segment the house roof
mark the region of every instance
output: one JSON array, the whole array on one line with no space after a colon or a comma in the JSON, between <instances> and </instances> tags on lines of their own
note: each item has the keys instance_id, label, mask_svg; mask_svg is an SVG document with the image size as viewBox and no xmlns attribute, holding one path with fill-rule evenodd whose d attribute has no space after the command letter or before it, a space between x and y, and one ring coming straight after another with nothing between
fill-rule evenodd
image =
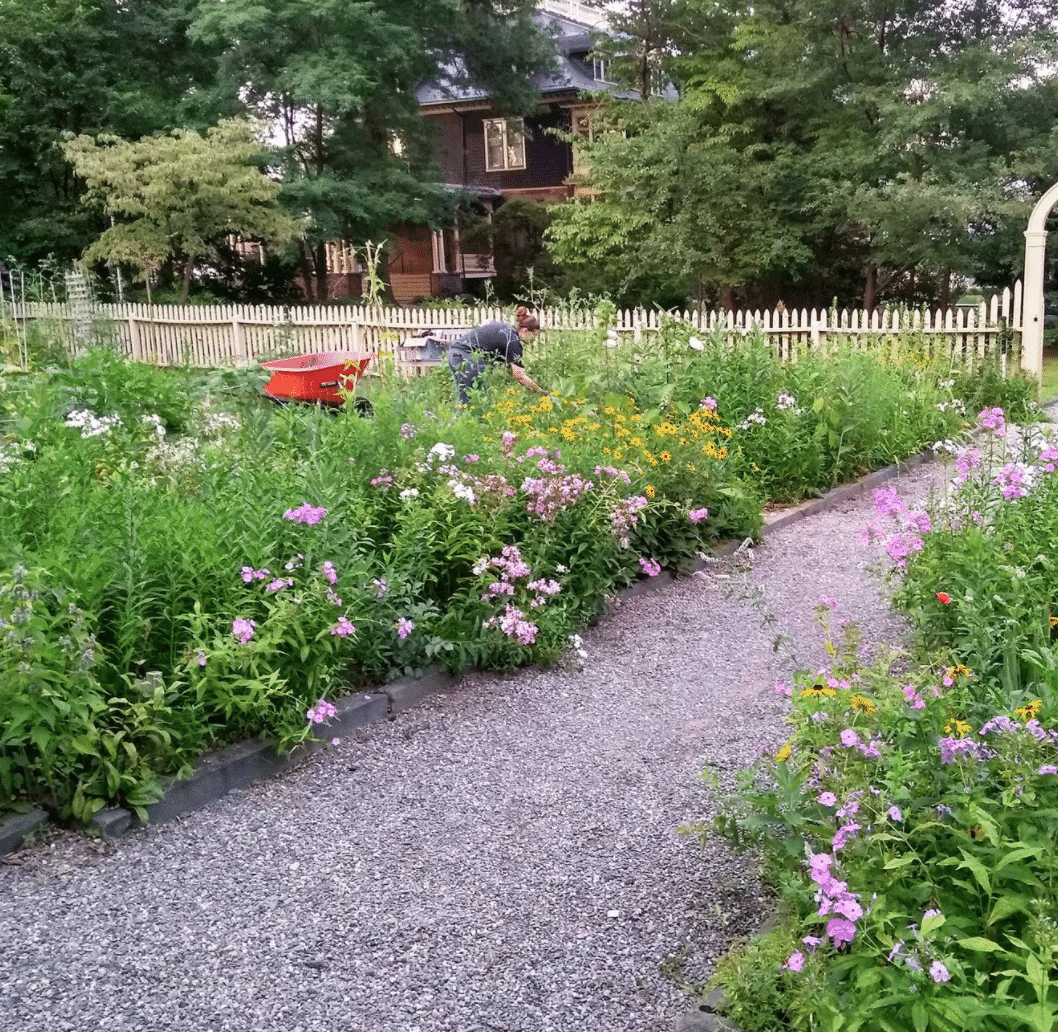
<instances>
[{"instance_id":1,"label":"house roof","mask_svg":"<svg viewBox=\"0 0 1058 1032\"><path fill-rule=\"evenodd\" d=\"M549 73L537 73L531 80L543 100L582 93L604 91L619 99L634 99L639 95L634 91L617 91L612 84L595 78L592 62L589 56L592 44L591 27L564 15L539 10L533 17L540 29L555 40L555 69ZM451 81L456 75L456 68L441 69L441 76L438 80L425 83L416 90L416 96L421 106L481 103L489 99L487 90L474 86L455 86Z\"/></svg>"}]
</instances>

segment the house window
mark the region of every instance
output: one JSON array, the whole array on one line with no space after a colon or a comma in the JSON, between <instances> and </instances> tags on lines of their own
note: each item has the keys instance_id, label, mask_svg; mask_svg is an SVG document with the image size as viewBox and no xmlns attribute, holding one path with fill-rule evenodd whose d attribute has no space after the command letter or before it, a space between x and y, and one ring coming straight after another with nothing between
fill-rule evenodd
<instances>
[{"instance_id":1,"label":"house window","mask_svg":"<svg viewBox=\"0 0 1058 1032\"><path fill-rule=\"evenodd\" d=\"M611 78L610 60L594 57L592 60L593 77L596 81L610 85L616 85L615 80Z\"/></svg>"},{"instance_id":2,"label":"house window","mask_svg":"<svg viewBox=\"0 0 1058 1032\"><path fill-rule=\"evenodd\" d=\"M526 168L524 119L519 118L493 119L484 121L486 171L497 171Z\"/></svg>"}]
</instances>

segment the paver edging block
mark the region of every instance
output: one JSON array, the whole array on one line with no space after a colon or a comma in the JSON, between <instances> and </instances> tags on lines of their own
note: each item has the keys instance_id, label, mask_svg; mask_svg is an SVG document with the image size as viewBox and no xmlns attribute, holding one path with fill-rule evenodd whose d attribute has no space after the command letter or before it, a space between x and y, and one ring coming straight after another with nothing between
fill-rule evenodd
<instances>
[{"instance_id":1,"label":"paver edging block","mask_svg":"<svg viewBox=\"0 0 1058 1032\"><path fill-rule=\"evenodd\" d=\"M0 820L0 856L10 853L17 849L27 837L46 826L48 822L48 816L45 810L38 808L33 808L30 812L12 814Z\"/></svg>"}]
</instances>

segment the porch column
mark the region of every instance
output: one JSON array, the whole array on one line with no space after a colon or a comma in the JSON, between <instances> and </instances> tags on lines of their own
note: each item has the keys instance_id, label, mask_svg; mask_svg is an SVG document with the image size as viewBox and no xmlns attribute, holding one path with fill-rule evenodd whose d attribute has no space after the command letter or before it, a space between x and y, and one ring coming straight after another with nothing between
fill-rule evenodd
<instances>
[{"instance_id":1,"label":"porch column","mask_svg":"<svg viewBox=\"0 0 1058 1032\"><path fill-rule=\"evenodd\" d=\"M1058 182L1042 196L1032 211L1025 234L1026 238L1022 330L1022 369L1033 376L1039 382L1042 375L1042 367L1044 336L1044 303L1043 294L1045 257L1047 233L1045 227L1048 214L1058 199Z\"/></svg>"}]
</instances>

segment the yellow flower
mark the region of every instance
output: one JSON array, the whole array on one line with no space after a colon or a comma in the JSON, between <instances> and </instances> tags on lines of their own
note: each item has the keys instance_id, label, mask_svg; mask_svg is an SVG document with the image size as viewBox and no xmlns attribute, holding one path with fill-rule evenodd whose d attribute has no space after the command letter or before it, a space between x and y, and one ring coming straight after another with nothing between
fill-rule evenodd
<instances>
[{"instance_id":1,"label":"yellow flower","mask_svg":"<svg viewBox=\"0 0 1058 1032\"><path fill-rule=\"evenodd\" d=\"M1058 627L1058 616L1051 616L1049 619L1049 627L1052 628Z\"/></svg>"},{"instance_id":2,"label":"yellow flower","mask_svg":"<svg viewBox=\"0 0 1058 1032\"><path fill-rule=\"evenodd\" d=\"M667 451L662 451L659 456L660 460L663 462L669 462L671 459L671 453Z\"/></svg>"},{"instance_id":3,"label":"yellow flower","mask_svg":"<svg viewBox=\"0 0 1058 1032\"><path fill-rule=\"evenodd\" d=\"M654 487L648 484L645 489L645 494L648 499L654 499L656 495L656 491Z\"/></svg>"},{"instance_id":4,"label":"yellow flower","mask_svg":"<svg viewBox=\"0 0 1058 1032\"><path fill-rule=\"evenodd\" d=\"M645 443L641 438L637 436L632 436L630 443L632 447L641 448L643 447Z\"/></svg>"},{"instance_id":5,"label":"yellow flower","mask_svg":"<svg viewBox=\"0 0 1058 1032\"><path fill-rule=\"evenodd\" d=\"M1043 705L1041 700L1035 700L1015 709L1013 712L1015 716L1022 720L1024 724L1038 717Z\"/></svg>"},{"instance_id":6,"label":"yellow flower","mask_svg":"<svg viewBox=\"0 0 1058 1032\"><path fill-rule=\"evenodd\" d=\"M971 670L962 664L956 664L955 666L949 667L945 673L945 678L953 679L958 676L972 677L973 675Z\"/></svg>"},{"instance_id":7,"label":"yellow flower","mask_svg":"<svg viewBox=\"0 0 1058 1032\"><path fill-rule=\"evenodd\" d=\"M877 708L873 701L859 694L854 694L849 698L850 706L854 709L859 710L869 715L875 713Z\"/></svg>"},{"instance_id":8,"label":"yellow flower","mask_svg":"<svg viewBox=\"0 0 1058 1032\"><path fill-rule=\"evenodd\" d=\"M945 725L944 730L946 734L958 738L964 737L972 731L970 724L958 718L954 718Z\"/></svg>"},{"instance_id":9,"label":"yellow flower","mask_svg":"<svg viewBox=\"0 0 1058 1032\"><path fill-rule=\"evenodd\" d=\"M728 450L725 448L718 450L718 459L725 459L728 454Z\"/></svg>"},{"instance_id":10,"label":"yellow flower","mask_svg":"<svg viewBox=\"0 0 1058 1032\"><path fill-rule=\"evenodd\" d=\"M789 759L792 754L792 747L788 742L776 753L775 758L777 762L784 763Z\"/></svg>"},{"instance_id":11,"label":"yellow flower","mask_svg":"<svg viewBox=\"0 0 1058 1032\"><path fill-rule=\"evenodd\" d=\"M836 695L835 689L821 683L817 683L808 688L803 689L800 693L800 697L805 699L809 698L832 697Z\"/></svg>"}]
</instances>

